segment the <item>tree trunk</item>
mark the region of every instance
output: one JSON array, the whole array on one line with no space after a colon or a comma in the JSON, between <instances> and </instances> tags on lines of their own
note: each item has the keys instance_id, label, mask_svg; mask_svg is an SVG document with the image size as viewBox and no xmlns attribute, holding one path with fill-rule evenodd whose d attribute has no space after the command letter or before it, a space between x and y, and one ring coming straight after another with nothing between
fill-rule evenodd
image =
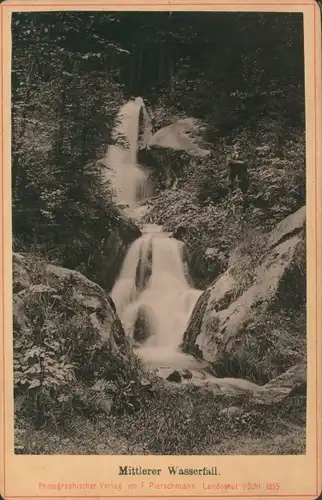
<instances>
[{"instance_id":1,"label":"tree trunk","mask_svg":"<svg viewBox=\"0 0 322 500\"><path fill-rule=\"evenodd\" d=\"M59 117L59 124L56 143L56 155L59 157L57 158L61 157L63 151L64 133L64 125L65 105L66 97L64 84L63 84L60 96Z\"/></svg>"},{"instance_id":2,"label":"tree trunk","mask_svg":"<svg viewBox=\"0 0 322 500\"><path fill-rule=\"evenodd\" d=\"M17 183L17 179L21 156L21 151L23 139L26 129L27 105L30 99L33 72L35 65L34 61L31 55L29 57L28 72L26 89L24 99L24 103L21 115L20 122L20 128L18 121L16 132L14 126L15 128L14 113L12 109L12 122L13 150L12 175L12 188L14 193ZM13 98L13 103L15 100Z\"/></svg>"},{"instance_id":3,"label":"tree trunk","mask_svg":"<svg viewBox=\"0 0 322 500\"><path fill-rule=\"evenodd\" d=\"M159 54L159 63L158 80L159 84L162 84L164 82L165 64L165 49L164 44L161 43L160 45Z\"/></svg>"},{"instance_id":4,"label":"tree trunk","mask_svg":"<svg viewBox=\"0 0 322 500\"><path fill-rule=\"evenodd\" d=\"M142 74L143 56L143 48L141 44L138 49L138 59L136 71L136 84L139 85L141 84Z\"/></svg>"},{"instance_id":5,"label":"tree trunk","mask_svg":"<svg viewBox=\"0 0 322 500\"><path fill-rule=\"evenodd\" d=\"M129 85L130 89L133 89L135 80L135 69L136 57L137 51L135 46L133 53L133 54L130 60L130 70Z\"/></svg>"},{"instance_id":6,"label":"tree trunk","mask_svg":"<svg viewBox=\"0 0 322 500\"><path fill-rule=\"evenodd\" d=\"M28 102L30 97L32 81L33 70L35 65L34 61L31 56L29 56L28 75L25 95L24 99L24 103L23 110L21 116L21 127L18 136L17 141L18 145L21 142L25 132L26 127L27 107Z\"/></svg>"},{"instance_id":7,"label":"tree trunk","mask_svg":"<svg viewBox=\"0 0 322 500\"><path fill-rule=\"evenodd\" d=\"M169 70L169 92L172 96L175 90L174 71L174 66L172 57L170 53L169 54L168 58Z\"/></svg>"}]
</instances>

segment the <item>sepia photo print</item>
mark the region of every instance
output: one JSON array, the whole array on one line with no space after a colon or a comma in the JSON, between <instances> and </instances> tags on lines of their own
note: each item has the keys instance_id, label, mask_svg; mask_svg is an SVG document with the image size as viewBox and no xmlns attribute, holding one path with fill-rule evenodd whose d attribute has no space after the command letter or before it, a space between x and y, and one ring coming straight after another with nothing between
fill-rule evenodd
<instances>
[{"instance_id":1,"label":"sepia photo print","mask_svg":"<svg viewBox=\"0 0 322 500\"><path fill-rule=\"evenodd\" d=\"M260 12L57 11L12 13L12 103L11 126L12 179L14 409L15 455L208 455L200 475L216 476L218 471L212 455L302 455L306 453L306 158L305 135L304 37L302 13ZM157 468L145 474L130 458L120 469L120 475L158 475ZM190 474L173 463L171 475Z\"/></svg>"}]
</instances>

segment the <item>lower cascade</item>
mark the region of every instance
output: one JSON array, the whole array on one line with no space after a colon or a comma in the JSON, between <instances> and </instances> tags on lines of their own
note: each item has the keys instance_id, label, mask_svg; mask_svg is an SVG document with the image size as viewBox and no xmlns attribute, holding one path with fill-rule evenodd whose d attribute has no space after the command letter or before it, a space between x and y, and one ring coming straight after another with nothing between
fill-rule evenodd
<instances>
[{"instance_id":1,"label":"lower cascade","mask_svg":"<svg viewBox=\"0 0 322 500\"><path fill-rule=\"evenodd\" d=\"M167 365L176 368L185 368L190 357L182 353L179 348L186 327L194 307L202 291L192 288L187 281L187 267L183 258L183 244L179 241L163 232L161 227L152 225L144 228L144 234L131 245L124 261L120 276L111 292L111 296L127 333L139 346L137 353L142 360L153 366ZM189 365L195 361L191 358Z\"/></svg>"}]
</instances>

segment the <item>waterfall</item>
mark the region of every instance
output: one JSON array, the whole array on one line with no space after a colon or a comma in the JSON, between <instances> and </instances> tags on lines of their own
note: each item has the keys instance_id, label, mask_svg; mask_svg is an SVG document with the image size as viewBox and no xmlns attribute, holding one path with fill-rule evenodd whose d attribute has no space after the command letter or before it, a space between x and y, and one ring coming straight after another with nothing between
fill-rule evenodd
<instances>
[{"instance_id":1,"label":"waterfall","mask_svg":"<svg viewBox=\"0 0 322 500\"><path fill-rule=\"evenodd\" d=\"M146 233L132 244L128 251L119 277L111 293L114 303L128 335L135 340L142 342L137 352L139 356L149 363L173 364L186 366L188 357L178 350L193 309L199 297L202 292L193 288L188 284L182 250L183 244L174 238L168 236L160 230L161 228L154 226Z\"/></svg>"},{"instance_id":2,"label":"waterfall","mask_svg":"<svg viewBox=\"0 0 322 500\"><path fill-rule=\"evenodd\" d=\"M187 266L184 260L183 243L172 237L170 233L163 232L162 227L155 224L145 224L142 231L143 235L131 244L125 257L120 274L111 293L116 309L128 336L133 339L134 348L142 361L154 368L166 367L180 370L186 368L193 370L202 370L206 364L182 352L179 347L195 305L202 292L190 286L187 277ZM137 163L137 149L146 146L151 142L151 121L141 98L135 98L123 106L119 113L117 125L114 132L115 139L121 138L127 142L109 147L106 162L112 174L110 178L120 200L130 208L129 215L139 218L138 202L149 196L148 176ZM190 154L200 154L191 141L177 141L177 136L171 138L173 130L168 128L164 137L157 133L157 139L165 147L171 144L176 149L184 148ZM221 387L232 387L253 390L255 385L250 382L236 379L218 379L208 374L204 381L212 381ZM139 121L141 108L144 128L139 145ZM181 130L187 130L191 125L190 121L180 121Z\"/></svg>"},{"instance_id":3,"label":"waterfall","mask_svg":"<svg viewBox=\"0 0 322 500\"><path fill-rule=\"evenodd\" d=\"M111 295L126 332L139 347L136 352L144 361L159 366L163 364L179 367L185 367L190 357L190 366L197 361L178 350L193 309L201 293L190 286L186 276L187 272L183 257L183 244L163 231L161 227L151 224L143 227L143 235L131 245L124 260L120 275L114 286ZM138 203L149 196L148 176L137 163L137 152L139 147L143 147L150 141L152 133L151 119L144 106L143 99L139 97L128 102L121 108L114 133L115 145L109 147L106 161L111 173L111 181L120 202L129 206L128 214L135 217L140 217ZM144 128L139 144L139 123L141 109Z\"/></svg>"},{"instance_id":4,"label":"waterfall","mask_svg":"<svg viewBox=\"0 0 322 500\"><path fill-rule=\"evenodd\" d=\"M115 144L109 146L107 155L104 161L105 165L109 168L108 177L111 182L117 197L118 203L127 206L129 215L133 215L133 210L137 207L139 202L143 200L150 195L151 189L147 173L137 163L137 155L139 135L139 122L140 112L144 105L143 100L140 96L127 102L120 110L118 114L116 126L113 132L113 137ZM144 117L144 138L149 132L149 124L147 118L147 113L145 110Z\"/></svg>"}]
</instances>

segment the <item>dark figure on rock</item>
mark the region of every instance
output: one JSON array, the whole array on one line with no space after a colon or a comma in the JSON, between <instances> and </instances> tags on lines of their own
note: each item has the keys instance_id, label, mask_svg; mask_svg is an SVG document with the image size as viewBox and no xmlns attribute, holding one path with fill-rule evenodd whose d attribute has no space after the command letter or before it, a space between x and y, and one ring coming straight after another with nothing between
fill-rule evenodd
<instances>
[{"instance_id":1,"label":"dark figure on rock","mask_svg":"<svg viewBox=\"0 0 322 500\"><path fill-rule=\"evenodd\" d=\"M247 166L246 162L242 159L239 144L235 144L232 154L228 159L227 163L228 171L228 187L230 194L236 189L240 189L244 195L246 194L249 186L249 179L247 170Z\"/></svg>"},{"instance_id":2,"label":"dark figure on rock","mask_svg":"<svg viewBox=\"0 0 322 500\"><path fill-rule=\"evenodd\" d=\"M235 144L231 156L228 158L227 163L228 175L227 179L228 191L230 195L239 190L242 194L243 198L243 209L247 208L247 193L249 185L249 178L247 168L247 164L242 158L239 144Z\"/></svg>"}]
</instances>

